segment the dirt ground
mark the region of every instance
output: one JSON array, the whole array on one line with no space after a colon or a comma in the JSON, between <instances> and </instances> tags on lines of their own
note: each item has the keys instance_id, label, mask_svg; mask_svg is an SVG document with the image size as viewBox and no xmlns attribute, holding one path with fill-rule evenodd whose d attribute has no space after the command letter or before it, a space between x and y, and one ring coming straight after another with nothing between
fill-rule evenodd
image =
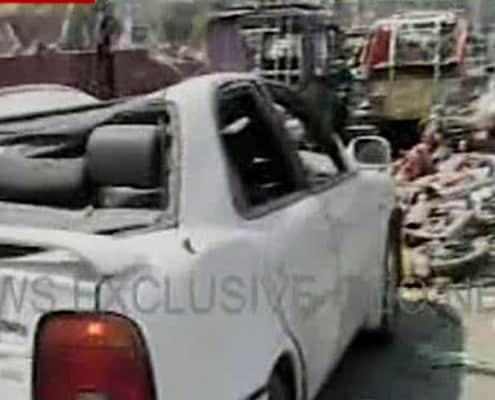
<instances>
[{"instance_id":1,"label":"dirt ground","mask_svg":"<svg viewBox=\"0 0 495 400\"><path fill-rule=\"evenodd\" d=\"M495 307L488 302L489 298L495 299L495 288L491 287L482 293L483 307L478 307L479 292L472 293L473 304L469 307L467 293L455 290L447 305L432 307L426 306L422 312L402 312L396 338L390 345L378 346L359 340L349 349L340 366L331 376L318 400L431 400L435 399L458 400L483 400L492 398L495 391ZM457 358L459 352L475 365L457 367L455 362L448 361L446 365L434 358L440 354L445 357L446 352L454 352ZM486 363L480 367L480 362Z\"/></svg>"}]
</instances>

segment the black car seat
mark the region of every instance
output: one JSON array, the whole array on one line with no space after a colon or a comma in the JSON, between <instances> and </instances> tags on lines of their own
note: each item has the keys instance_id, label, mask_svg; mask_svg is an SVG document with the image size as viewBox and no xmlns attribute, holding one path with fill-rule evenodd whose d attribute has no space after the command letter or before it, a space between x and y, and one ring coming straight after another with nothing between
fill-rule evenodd
<instances>
[{"instance_id":1,"label":"black car seat","mask_svg":"<svg viewBox=\"0 0 495 400\"><path fill-rule=\"evenodd\" d=\"M0 200L38 205L57 206L68 208L77 208L89 204L90 192L86 171L86 162L84 158L26 158L19 154L0 154Z\"/></svg>"},{"instance_id":2,"label":"black car seat","mask_svg":"<svg viewBox=\"0 0 495 400\"><path fill-rule=\"evenodd\" d=\"M163 143L160 139L160 131L157 126L151 125L106 125L95 129L89 137L86 154L89 177L97 192L97 206L117 208L158 207L163 203L164 189L164 170Z\"/></svg>"}]
</instances>

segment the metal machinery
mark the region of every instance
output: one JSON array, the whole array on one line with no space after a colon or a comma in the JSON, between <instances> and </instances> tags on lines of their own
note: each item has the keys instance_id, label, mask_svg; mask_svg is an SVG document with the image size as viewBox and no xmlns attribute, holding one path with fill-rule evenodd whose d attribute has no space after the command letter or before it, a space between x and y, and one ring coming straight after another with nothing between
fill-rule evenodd
<instances>
[{"instance_id":1,"label":"metal machinery","mask_svg":"<svg viewBox=\"0 0 495 400\"><path fill-rule=\"evenodd\" d=\"M242 2L238 4L233 3L223 7L210 15L206 45L211 68L218 71L253 71L268 79L280 81L297 88L304 87L312 76L326 74L332 61L338 55L341 33L333 21L331 10L315 2L299 1L265 1L263 2Z\"/></svg>"}]
</instances>

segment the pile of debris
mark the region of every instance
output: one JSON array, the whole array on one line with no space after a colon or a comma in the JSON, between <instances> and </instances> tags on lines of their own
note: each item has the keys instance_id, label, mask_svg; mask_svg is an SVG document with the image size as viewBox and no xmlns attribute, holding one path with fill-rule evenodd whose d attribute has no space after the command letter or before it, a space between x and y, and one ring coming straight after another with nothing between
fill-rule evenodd
<instances>
[{"instance_id":1,"label":"pile of debris","mask_svg":"<svg viewBox=\"0 0 495 400\"><path fill-rule=\"evenodd\" d=\"M482 108L488 103L485 98L463 110L457 109L457 116L450 109L447 116L444 109L436 108L423 131L421 142L403 154L393 167L397 183L399 199L404 210L404 240L405 244L403 258L405 280L419 278L423 281L440 277L447 277L453 281L477 274L480 268L489 265L491 253L495 254L495 192L495 153L490 153L492 137L491 131L495 125L495 107L491 106L493 114Z\"/></svg>"}]
</instances>

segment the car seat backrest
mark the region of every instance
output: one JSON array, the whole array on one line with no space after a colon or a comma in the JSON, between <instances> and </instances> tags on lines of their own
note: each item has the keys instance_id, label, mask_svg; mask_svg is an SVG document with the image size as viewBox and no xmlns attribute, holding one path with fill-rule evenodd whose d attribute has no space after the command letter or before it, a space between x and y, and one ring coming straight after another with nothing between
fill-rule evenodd
<instances>
[{"instance_id":1,"label":"car seat backrest","mask_svg":"<svg viewBox=\"0 0 495 400\"><path fill-rule=\"evenodd\" d=\"M90 179L98 187L129 187L139 189L150 189L162 186L162 179L163 163L159 131L155 125L106 125L95 129L89 137L87 148L87 160Z\"/></svg>"}]
</instances>

